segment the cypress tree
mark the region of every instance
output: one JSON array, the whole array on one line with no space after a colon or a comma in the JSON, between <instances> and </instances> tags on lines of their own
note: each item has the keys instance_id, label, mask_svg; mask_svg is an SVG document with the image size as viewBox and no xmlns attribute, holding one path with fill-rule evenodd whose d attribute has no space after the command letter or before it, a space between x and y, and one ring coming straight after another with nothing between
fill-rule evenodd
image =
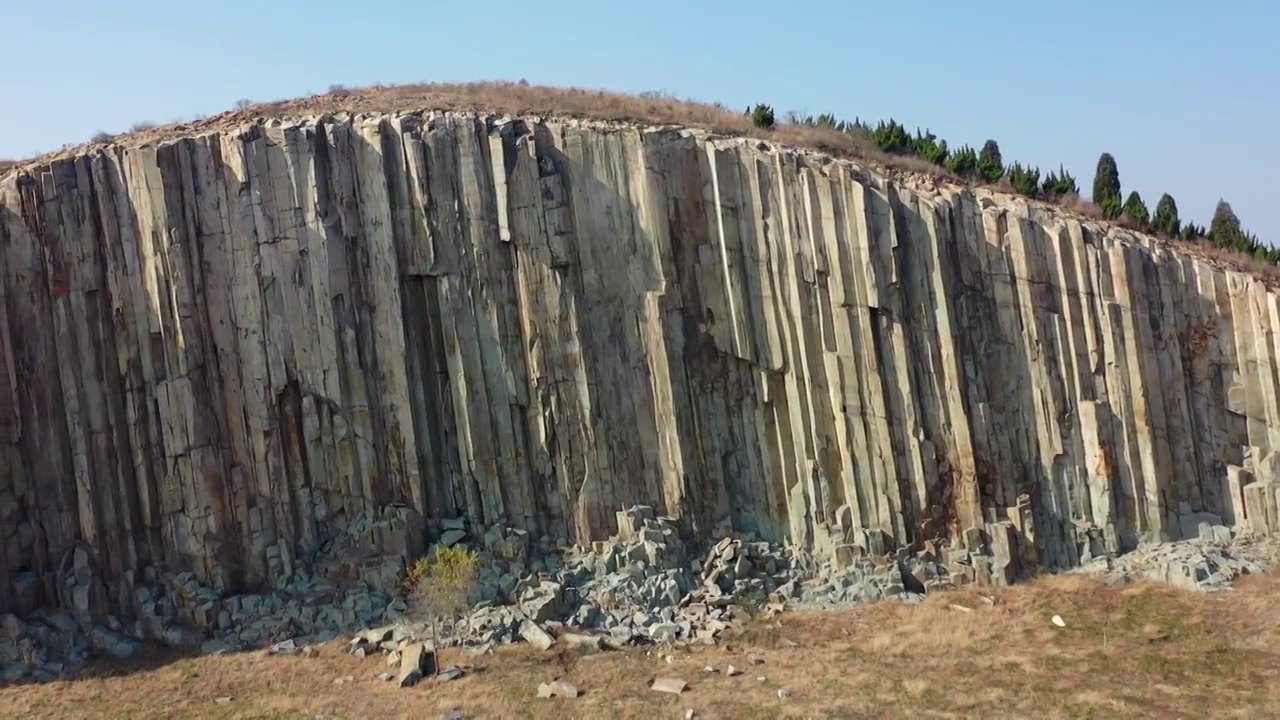
<instances>
[{"instance_id":1,"label":"cypress tree","mask_svg":"<svg viewBox=\"0 0 1280 720\"><path fill-rule=\"evenodd\" d=\"M1176 237L1179 233L1181 225L1175 200L1166 192L1161 197L1157 204L1151 226L1152 230L1161 235Z\"/></svg>"},{"instance_id":2,"label":"cypress tree","mask_svg":"<svg viewBox=\"0 0 1280 720\"><path fill-rule=\"evenodd\" d=\"M977 170L982 179L989 183L995 183L1003 177L1005 172L1001 154L997 141L989 139L984 144L979 154L977 165Z\"/></svg>"},{"instance_id":3,"label":"cypress tree","mask_svg":"<svg viewBox=\"0 0 1280 720\"><path fill-rule=\"evenodd\" d=\"M1218 247L1233 247L1242 238L1241 222L1228 202L1220 199L1215 209L1207 235L1210 242Z\"/></svg>"},{"instance_id":4,"label":"cypress tree","mask_svg":"<svg viewBox=\"0 0 1280 720\"><path fill-rule=\"evenodd\" d=\"M1105 209L1108 205L1107 200L1114 200L1116 205L1119 205L1121 197L1121 187L1116 162L1112 155L1104 152L1100 157L1097 166L1093 186L1092 201Z\"/></svg>"},{"instance_id":5,"label":"cypress tree","mask_svg":"<svg viewBox=\"0 0 1280 720\"><path fill-rule=\"evenodd\" d=\"M1150 217L1148 208L1137 191L1131 191L1124 204L1122 211L1126 217L1141 226L1145 227L1149 221Z\"/></svg>"}]
</instances>

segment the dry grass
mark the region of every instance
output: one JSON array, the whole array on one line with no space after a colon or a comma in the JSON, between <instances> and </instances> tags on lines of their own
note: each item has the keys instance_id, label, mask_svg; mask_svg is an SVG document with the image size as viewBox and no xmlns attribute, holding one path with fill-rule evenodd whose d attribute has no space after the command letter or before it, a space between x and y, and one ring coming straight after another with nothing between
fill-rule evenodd
<instances>
[{"instance_id":1,"label":"dry grass","mask_svg":"<svg viewBox=\"0 0 1280 720\"><path fill-rule=\"evenodd\" d=\"M327 93L283 101L256 103L241 99L232 110L211 117L159 126L139 122L128 134L111 137L108 142L133 145L239 125L261 119L338 113L448 111L520 116L572 118L644 125L695 128L726 136L762 138L785 146L815 150L836 158L857 160L892 178L935 184L968 185L972 183L920 158L881 153L867 137L831 129L780 122L771 129L758 129L744 112L720 104L685 100L663 93L624 94L605 90L540 86L523 83L490 81L470 83L433 83L392 86L378 85L357 89L334 85ZM1166 238L1160 240L1182 251L1255 276L1272 287L1280 287L1280 270L1247 254ZM25 161L0 161L0 174L14 168L35 167L103 143L99 140ZM1084 218L1101 221L1099 207L1076 196L1042 201ZM999 192L1011 192L1006 182L989 187Z\"/></svg>"},{"instance_id":2,"label":"dry grass","mask_svg":"<svg viewBox=\"0 0 1280 720\"><path fill-rule=\"evenodd\" d=\"M678 717L691 707L699 718L854 717L1024 717L1051 718L1280 717L1280 578L1250 578L1226 596L1202 596L1151 585L1115 590L1084 577L1050 577L1031 584L992 593L992 606L978 589L933 597L920 608L886 603L849 612L796 614L757 623L721 646L604 653L588 657L568 650L542 654L517 646L480 659L446 657L445 662L480 662L486 668L452 683L429 681L405 691L373 678L384 667L381 658L358 660L342 653L339 642L314 659L272 657L257 653L218 658L149 658L150 668L99 669L92 677L74 682L0 689L0 717L434 717L455 708L469 718L567 717L590 718ZM559 677L569 680L585 694L576 700L537 700L536 685ZM681 677L691 684L682 697L662 695L646 689L655 676ZM745 670L738 678L701 672L708 663L722 670L729 662ZM1065 629L1048 622L1055 613L1066 618ZM750 653L765 658L762 665L749 664ZM777 688L788 688L792 696L779 699ZM346 685L333 682L348 675L355 679Z\"/></svg>"}]
</instances>

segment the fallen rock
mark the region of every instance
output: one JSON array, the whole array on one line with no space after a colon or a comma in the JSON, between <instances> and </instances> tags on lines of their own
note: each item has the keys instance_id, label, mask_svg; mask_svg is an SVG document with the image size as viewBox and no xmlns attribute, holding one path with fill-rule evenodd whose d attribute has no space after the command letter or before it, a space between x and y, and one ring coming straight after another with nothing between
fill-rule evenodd
<instances>
[{"instance_id":1,"label":"fallen rock","mask_svg":"<svg viewBox=\"0 0 1280 720\"><path fill-rule=\"evenodd\" d=\"M596 636L571 633L567 633L560 636L559 641L571 646L576 647L588 648L598 650L603 649L604 640L602 636Z\"/></svg>"},{"instance_id":2,"label":"fallen rock","mask_svg":"<svg viewBox=\"0 0 1280 720\"><path fill-rule=\"evenodd\" d=\"M423 643L415 643L406 647L402 652L398 679L401 687L410 687L417 684L423 677L434 673L436 669L435 647L430 647Z\"/></svg>"},{"instance_id":3,"label":"fallen rock","mask_svg":"<svg viewBox=\"0 0 1280 720\"><path fill-rule=\"evenodd\" d=\"M742 671L733 665L728 665L724 674L729 677L733 677L742 674Z\"/></svg>"},{"instance_id":4,"label":"fallen rock","mask_svg":"<svg viewBox=\"0 0 1280 720\"><path fill-rule=\"evenodd\" d=\"M449 681L457 679L464 675L464 671L459 666L449 666L438 673L436 677L440 680L445 681Z\"/></svg>"},{"instance_id":5,"label":"fallen rock","mask_svg":"<svg viewBox=\"0 0 1280 720\"><path fill-rule=\"evenodd\" d=\"M526 620L521 625L519 631L520 636L527 642L534 647L540 650L547 650L556 642L552 636L532 621Z\"/></svg>"},{"instance_id":6,"label":"fallen rock","mask_svg":"<svg viewBox=\"0 0 1280 720\"><path fill-rule=\"evenodd\" d=\"M576 698L580 695L578 689L573 685L563 680L557 680L550 683L540 683L538 690L538 698L562 697L569 698Z\"/></svg>"},{"instance_id":7,"label":"fallen rock","mask_svg":"<svg viewBox=\"0 0 1280 720\"><path fill-rule=\"evenodd\" d=\"M686 681L674 678L656 678L651 685L651 689L655 691L673 694L681 694L687 686Z\"/></svg>"}]
</instances>

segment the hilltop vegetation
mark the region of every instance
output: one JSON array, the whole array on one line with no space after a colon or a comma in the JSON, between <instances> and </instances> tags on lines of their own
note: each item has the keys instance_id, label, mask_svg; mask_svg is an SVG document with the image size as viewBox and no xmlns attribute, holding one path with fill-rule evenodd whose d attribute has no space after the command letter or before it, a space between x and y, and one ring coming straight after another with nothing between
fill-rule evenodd
<instances>
[{"instance_id":1,"label":"hilltop vegetation","mask_svg":"<svg viewBox=\"0 0 1280 720\"><path fill-rule=\"evenodd\" d=\"M231 111L212 117L157 126L149 122L135 123L126 134L97 133L90 143L140 143L257 118L340 112L454 111L520 115L574 117L652 125L686 126L728 135L761 137L842 157L878 163L886 169L925 173L959 182L991 186L1060 205L1076 212L1193 244L1194 249L1280 282L1280 252L1248 231L1224 199L1207 227L1179 218L1177 202L1168 194L1161 195L1153 212L1137 192L1122 197L1119 175L1113 155L1101 153L1090 200L1082 199L1076 177L1062 166L1044 173L1039 167L1006 162L995 139L988 140L978 149L965 145L953 147L929 130L910 132L894 118L873 125L860 119L842 120L830 113L812 117L792 113L780 121L769 104L756 105L744 114L720 104L682 100L665 93L647 92L637 96L600 90L538 86L523 82L434 83L352 89L335 84L325 93L278 102L255 103L242 98ZM37 161L0 161L0 172L33 163ZM45 158L76 150L71 145Z\"/></svg>"},{"instance_id":2,"label":"hilltop vegetation","mask_svg":"<svg viewBox=\"0 0 1280 720\"><path fill-rule=\"evenodd\" d=\"M1015 162L1006 164L996 140L989 138L978 152L966 145L954 149L931 131L916 129L914 134L894 119L882 120L873 126L859 118L850 121L838 120L832 113L811 116L792 113L788 119L790 124L852 135L890 157L920 159L952 178L975 184L993 185L1027 197L1062 203L1070 202L1080 209L1079 190L1075 177L1062 166L1043 175L1040 168ZM1090 206L1083 209L1102 218L1119 222L1128 227L1161 236L1196 243L1206 243L1216 248L1245 254L1270 265L1280 264L1280 249L1262 243L1257 236L1245 229L1227 201L1220 199L1208 228L1180 219L1176 202L1167 192L1159 198L1154 215L1136 190L1123 197L1117 162L1110 153L1102 152L1095 171ZM768 130L776 128L775 111L768 104L758 104L745 113L759 129Z\"/></svg>"}]
</instances>

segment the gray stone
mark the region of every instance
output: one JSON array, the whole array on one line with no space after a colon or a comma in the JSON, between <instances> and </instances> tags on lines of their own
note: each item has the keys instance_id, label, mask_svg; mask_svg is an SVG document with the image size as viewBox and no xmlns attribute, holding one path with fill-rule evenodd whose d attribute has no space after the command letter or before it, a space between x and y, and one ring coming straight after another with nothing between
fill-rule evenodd
<instances>
[{"instance_id":1,"label":"gray stone","mask_svg":"<svg viewBox=\"0 0 1280 720\"><path fill-rule=\"evenodd\" d=\"M599 650L604 648L604 638L598 635L580 635L576 633L566 633L560 636L559 641L567 645L574 647L586 648L594 650Z\"/></svg>"},{"instance_id":2,"label":"gray stone","mask_svg":"<svg viewBox=\"0 0 1280 720\"><path fill-rule=\"evenodd\" d=\"M519 633L522 638L532 646L540 650L548 650L554 643L554 638L548 633L532 621L526 620L520 626Z\"/></svg>"},{"instance_id":3,"label":"gray stone","mask_svg":"<svg viewBox=\"0 0 1280 720\"><path fill-rule=\"evenodd\" d=\"M451 529L443 532L440 537L439 544L444 547L449 547L456 544L465 538L467 534L465 530L457 529Z\"/></svg>"},{"instance_id":4,"label":"gray stone","mask_svg":"<svg viewBox=\"0 0 1280 720\"><path fill-rule=\"evenodd\" d=\"M408 687L416 684L425 676L433 674L436 670L436 658L434 648L423 643L412 643L402 650L398 680L401 687Z\"/></svg>"}]
</instances>

